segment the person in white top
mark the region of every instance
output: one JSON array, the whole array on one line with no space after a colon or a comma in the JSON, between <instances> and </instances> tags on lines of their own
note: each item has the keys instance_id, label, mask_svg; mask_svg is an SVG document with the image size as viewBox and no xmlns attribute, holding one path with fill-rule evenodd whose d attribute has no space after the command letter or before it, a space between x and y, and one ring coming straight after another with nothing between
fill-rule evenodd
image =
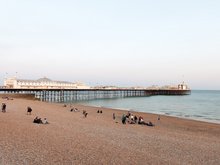
<instances>
[{"instance_id":1,"label":"person in white top","mask_svg":"<svg viewBox=\"0 0 220 165\"><path fill-rule=\"evenodd\" d=\"M44 118L43 122L42 120L43 124L49 124L46 118Z\"/></svg>"},{"instance_id":2,"label":"person in white top","mask_svg":"<svg viewBox=\"0 0 220 165\"><path fill-rule=\"evenodd\" d=\"M130 118L133 122L134 118L134 116L135 115L131 114Z\"/></svg>"}]
</instances>

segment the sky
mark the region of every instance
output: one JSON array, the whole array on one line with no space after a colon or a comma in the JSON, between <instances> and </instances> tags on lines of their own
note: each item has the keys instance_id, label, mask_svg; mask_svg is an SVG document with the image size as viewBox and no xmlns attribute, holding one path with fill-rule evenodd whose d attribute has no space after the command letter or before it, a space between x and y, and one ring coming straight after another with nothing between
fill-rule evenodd
<instances>
[{"instance_id":1,"label":"sky","mask_svg":"<svg viewBox=\"0 0 220 165\"><path fill-rule=\"evenodd\" d=\"M220 90L220 1L216 0L187 0L183 1L171 0L132 0L113 0L109 1L97 0L61 0L0 0L0 84L3 84L4 77L10 77L15 76L21 79L38 79L42 77L47 77L53 80L76 82L83 82L91 86L102 85L113 85L126 87L131 86L142 86L146 87L154 85L160 86L177 84L184 81L193 89L205 89Z\"/></svg>"}]
</instances>

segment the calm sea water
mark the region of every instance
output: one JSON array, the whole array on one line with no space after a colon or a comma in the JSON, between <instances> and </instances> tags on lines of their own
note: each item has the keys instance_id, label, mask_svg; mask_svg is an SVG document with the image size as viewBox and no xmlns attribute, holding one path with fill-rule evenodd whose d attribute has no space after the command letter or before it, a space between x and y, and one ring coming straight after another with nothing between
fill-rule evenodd
<instances>
[{"instance_id":1,"label":"calm sea water","mask_svg":"<svg viewBox=\"0 0 220 165\"><path fill-rule=\"evenodd\" d=\"M220 91L197 90L193 90L191 95L178 96L160 96L138 97L119 98L115 99L102 99L86 101L79 101L79 103L86 105L99 106L103 107L118 108L126 110L132 110L142 112L147 112L156 114L160 114L179 117L212 122L216 123L220 123Z\"/></svg>"}]
</instances>

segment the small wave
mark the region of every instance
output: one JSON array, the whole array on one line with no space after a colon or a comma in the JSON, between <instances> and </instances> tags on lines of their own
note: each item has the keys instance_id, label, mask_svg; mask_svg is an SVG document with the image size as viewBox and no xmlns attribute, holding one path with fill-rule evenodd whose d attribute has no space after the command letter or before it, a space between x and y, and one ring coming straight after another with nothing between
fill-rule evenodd
<instances>
[{"instance_id":1,"label":"small wave","mask_svg":"<svg viewBox=\"0 0 220 165\"><path fill-rule=\"evenodd\" d=\"M220 119L216 118L206 117L204 117L204 119L217 121L220 121Z\"/></svg>"},{"instance_id":2,"label":"small wave","mask_svg":"<svg viewBox=\"0 0 220 165\"><path fill-rule=\"evenodd\" d=\"M208 117L204 117L204 119L211 120L220 120L218 119Z\"/></svg>"},{"instance_id":3,"label":"small wave","mask_svg":"<svg viewBox=\"0 0 220 165\"><path fill-rule=\"evenodd\" d=\"M198 115L193 115L193 117L204 118L206 116Z\"/></svg>"},{"instance_id":4,"label":"small wave","mask_svg":"<svg viewBox=\"0 0 220 165\"><path fill-rule=\"evenodd\" d=\"M177 116L181 117L185 115L182 114L177 114Z\"/></svg>"},{"instance_id":5,"label":"small wave","mask_svg":"<svg viewBox=\"0 0 220 165\"><path fill-rule=\"evenodd\" d=\"M100 108L103 106L98 105L94 105L86 104L80 104L86 106L90 106Z\"/></svg>"}]
</instances>

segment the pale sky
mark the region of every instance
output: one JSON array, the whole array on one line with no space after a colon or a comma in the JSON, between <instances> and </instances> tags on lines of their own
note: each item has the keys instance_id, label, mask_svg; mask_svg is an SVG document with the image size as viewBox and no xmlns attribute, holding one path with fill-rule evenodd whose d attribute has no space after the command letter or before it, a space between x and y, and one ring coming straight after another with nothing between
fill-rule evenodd
<instances>
[{"instance_id":1,"label":"pale sky","mask_svg":"<svg viewBox=\"0 0 220 165\"><path fill-rule=\"evenodd\" d=\"M220 89L220 0L187 0L183 1L173 0L132 0L113 0L109 1L99 0L61 0L0 0L0 83L2 86L4 77L16 76L22 79L37 79L45 76L51 79L55 80L75 82L77 81L84 82L89 85L145 86L177 84L184 79L189 84L192 89Z\"/></svg>"}]
</instances>

